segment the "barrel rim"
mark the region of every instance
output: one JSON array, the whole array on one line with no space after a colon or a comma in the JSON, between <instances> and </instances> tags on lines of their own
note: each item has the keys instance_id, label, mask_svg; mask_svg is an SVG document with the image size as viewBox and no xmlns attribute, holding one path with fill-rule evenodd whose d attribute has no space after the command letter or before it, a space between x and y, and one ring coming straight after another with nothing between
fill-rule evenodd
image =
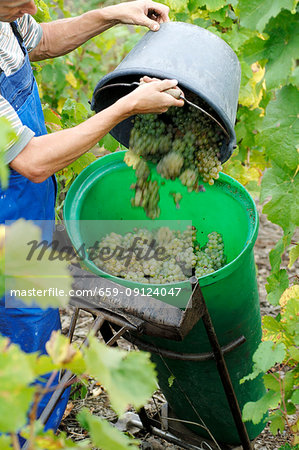
<instances>
[{"instance_id":1,"label":"barrel rim","mask_svg":"<svg viewBox=\"0 0 299 450\"><path fill-rule=\"evenodd\" d=\"M259 218L257 208L253 199L244 186L235 179L224 173L219 173L219 179L214 181L216 183L221 181L237 188L240 193L243 194L247 201L252 206L251 227L249 225L249 234L246 242L242 250L237 257L220 269L212 273L198 279L201 287L211 285L219 281L228 276L237 269L242 262L243 256L251 251L255 243L258 234ZM105 165L105 160L111 159L111 163L117 161L124 164L123 157L127 150L111 153L100 158L93 162L81 172L72 184L67 194L64 205L64 220L67 232L71 241L75 248L78 239L74 238L71 232L74 228L72 221L76 223L76 232L79 237L80 233L78 226L79 220L73 216L77 209L71 205L76 198L76 204L80 206L86 195L86 190L82 195L79 188L93 174L95 174L95 170L91 170L94 165L98 170ZM153 288L169 287L170 288L175 286L183 288L189 284L188 280L174 283L156 284L147 284L119 278L103 271L99 268L91 261L84 257L83 263L94 273L104 278L108 278L112 281L119 284L126 285L131 284L133 289L141 286L145 288L149 286ZM83 243L81 239L78 243Z\"/></svg>"}]
</instances>

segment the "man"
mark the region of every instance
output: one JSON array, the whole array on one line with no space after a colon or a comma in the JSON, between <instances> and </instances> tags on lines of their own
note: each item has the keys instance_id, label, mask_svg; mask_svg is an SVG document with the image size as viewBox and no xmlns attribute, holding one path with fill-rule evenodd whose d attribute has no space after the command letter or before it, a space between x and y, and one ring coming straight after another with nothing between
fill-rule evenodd
<instances>
[{"instance_id":1,"label":"man","mask_svg":"<svg viewBox=\"0 0 299 450\"><path fill-rule=\"evenodd\" d=\"M155 32L159 27L159 23L168 21L168 7L148 0L140 0L90 11L78 17L60 20L40 25L31 17L37 10L33 0L0 0L0 116L5 116L10 120L16 131L18 139L10 145L5 154L6 161L10 166L9 187L5 190L0 190L0 223L21 218L33 220L54 220L54 209L56 193L56 185L54 173L68 165L91 148L116 125L126 118L139 113L163 113L171 106L183 106L183 101L175 99L162 91L176 86L176 80L153 81L139 87L132 93L118 100L115 104L73 128L47 135L37 87L29 62L63 55L78 47L92 37L119 23L127 24L144 25ZM0 333L10 338L28 352L38 351L45 352L45 344L53 331L60 328L59 311L51 309L45 310L18 307L11 309L5 307L4 299L0 299ZM68 394L64 394L47 423L47 428L57 429L66 405ZM43 411L47 397L39 406L38 415Z\"/></svg>"}]
</instances>

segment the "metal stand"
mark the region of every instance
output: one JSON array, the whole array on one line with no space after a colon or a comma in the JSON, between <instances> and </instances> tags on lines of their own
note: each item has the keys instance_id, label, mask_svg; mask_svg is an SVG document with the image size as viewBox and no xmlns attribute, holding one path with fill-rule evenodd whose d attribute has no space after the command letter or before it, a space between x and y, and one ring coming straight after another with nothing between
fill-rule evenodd
<instances>
[{"instance_id":1,"label":"metal stand","mask_svg":"<svg viewBox=\"0 0 299 450\"><path fill-rule=\"evenodd\" d=\"M241 413L228 370L223 355L246 342L243 336L223 347L220 346L211 318L199 285L197 280L194 276L190 281L192 285L192 294L184 312L173 306L167 307L167 315L165 311L165 304L151 297L127 296L123 294L119 296L107 299L102 295L96 294L92 299L88 297L72 298L70 304L77 307L72 317L69 333L70 340L72 340L80 309L93 314L94 320L92 328L96 333L100 333L105 344L114 347L122 336L140 348L158 354L162 357L185 360L200 361L214 359L240 439L244 450L251 450L252 448L245 425L242 420ZM141 335L160 337L179 341L183 339L200 319L202 320L212 349L211 353L183 354L159 348L143 341L136 336ZM99 285L104 288L102 292L107 292L106 288L123 287L106 279L103 279L83 270L76 266L71 266L70 270L74 278L74 291L91 290ZM63 376L60 383L43 412L40 420L45 424L64 390L65 385L73 378L72 372L66 371ZM153 426L144 409L140 409L139 416L145 429L153 431ZM186 443L182 448L193 448ZM87 338L82 345L88 345ZM26 444L21 448L24 450L28 448ZM189 399L190 407L194 408ZM96 288L93 292L100 292ZM162 438L167 439L167 434Z\"/></svg>"}]
</instances>

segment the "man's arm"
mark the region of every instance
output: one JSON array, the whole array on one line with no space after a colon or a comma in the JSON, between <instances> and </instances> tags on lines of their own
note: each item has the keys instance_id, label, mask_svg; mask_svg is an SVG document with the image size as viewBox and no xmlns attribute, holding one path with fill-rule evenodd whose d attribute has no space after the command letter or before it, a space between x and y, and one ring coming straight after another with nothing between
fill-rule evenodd
<instances>
[{"instance_id":1,"label":"man's arm","mask_svg":"<svg viewBox=\"0 0 299 450\"><path fill-rule=\"evenodd\" d=\"M78 17L63 19L47 23L41 24L43 31L43 35L41 40L37 46L30 54L30 61L38 61L63 55L70 52L84 43L91 38L101 33L114 25L121 23L147 26L151 30L156 31L159 27L159 23L169 21L168 15L169 7L149 0L138 0L133 2L124 3L90 11Z\"/></svg>"},{"instance_id":2,"label":"man's arm","mask_svg":"<svg viewBox=\"0 0 299 450\"><path fill-rule=\"evenodd\" d=\"M36 183L42 182L54 173L68 165L90 149L105 135L116 125L123 120L135 114L158 113L166 112L170 106L183 106L183 100L177 100L163 91L176 86L178 81L172 80L164 80L146 83L119 100L111 106L102 111L73 128L38 137L34 137L10 164L11 167L24 176Z\"/></svg>"}]
</instances>

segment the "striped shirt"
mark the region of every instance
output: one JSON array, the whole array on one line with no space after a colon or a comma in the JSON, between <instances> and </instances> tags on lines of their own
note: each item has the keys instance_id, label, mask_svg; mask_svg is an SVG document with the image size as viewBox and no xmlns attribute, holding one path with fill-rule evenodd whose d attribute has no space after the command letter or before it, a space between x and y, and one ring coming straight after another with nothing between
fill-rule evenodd
<instances>
[{"instance_id":1,"label":"striped shirt","mask_svg":"<svg viewBox=\"0 0 299 450\"><path fill-rule=\"evenodd\" d=\"M17 71L21 66L24 60L24 55L9 23L4 22L0 22L0 67L7 77ZM5 162L10 163L24 148L34 136L34 132L26 126L23 125L13 107L0 95L0 117L6 117L11 123L17 135L17 140L11 142L5 152ZM39 43L42 36L42 28L29 14L25 14L23 17L17 20L18 29L23 39L28 52L32 51Z\"/></svg>"}]
</instances>

